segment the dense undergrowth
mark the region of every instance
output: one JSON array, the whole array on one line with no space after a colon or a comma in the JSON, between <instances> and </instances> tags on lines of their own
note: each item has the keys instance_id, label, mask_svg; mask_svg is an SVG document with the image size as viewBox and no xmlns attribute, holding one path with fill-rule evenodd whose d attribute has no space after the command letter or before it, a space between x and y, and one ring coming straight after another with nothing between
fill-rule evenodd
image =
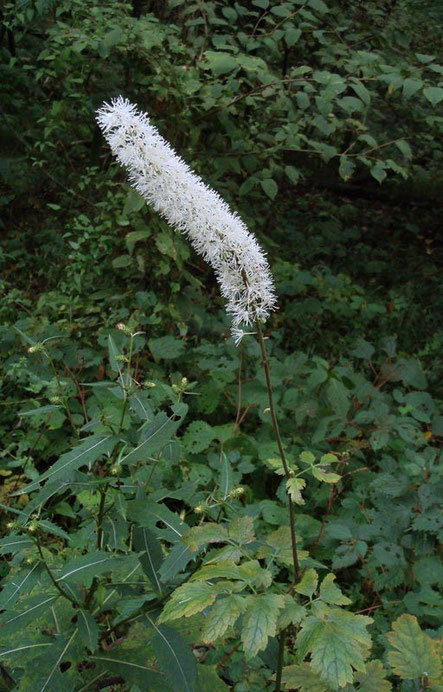
<instances>
[{"instance_id":1,"label":"dense undergrowth","mask_svg":"<svg viewBox=\"0 0 443 692\"><path fill-rule=\"evenodd\" d=\"M101 3L80 1L6 3L2 12L1 204L2 214L0 341L2 356L0 538L0 690L235 690L296 689L304 692L441 690L437 641L441 633L441 566L436 553L441 530L438 442L443 430L439 393L441 339L437 223L441 86L437 3L302 1ZM251 334L236 349L215 280L184 240L165 225L126 184L94 125L94 108L121 92L144 107L186 160L239 211L269 255L280 306L265 327L278 420L293 476L288 485L282 474L272 430L258 344ZM301 579L291 591L292 567L286 500L288 490L295 502ZM279 642L285 643L282 679L279 683Z\"/></svg>"}]
</instances>

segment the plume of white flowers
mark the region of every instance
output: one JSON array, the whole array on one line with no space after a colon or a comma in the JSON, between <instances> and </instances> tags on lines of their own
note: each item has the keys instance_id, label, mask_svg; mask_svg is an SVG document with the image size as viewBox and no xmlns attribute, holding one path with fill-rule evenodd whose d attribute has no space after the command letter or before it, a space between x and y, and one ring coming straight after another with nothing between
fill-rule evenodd
<instances>
[{"instance_id":1,"label":"plume of white flowers","mask_svg":"<svg viewBox=\"0 0 443 692\"><path fill-rule=\"evenodd\" d=\"M207 186L176 153L150 122L149 117L126 99L118 97L109 104L105 103L97 112L97 120L112 151L120 163L128 169L130 183L146 200L173 228L187 236L195 249L213 267L223 296L227 301L226 310L232 316L233 334L237 345L243 335L238 325L253 323L256 318L267 318L276 305L274 286L267 259L254 237L237 214L232 212L217 192Z\"/></svg>"}]
</instances>

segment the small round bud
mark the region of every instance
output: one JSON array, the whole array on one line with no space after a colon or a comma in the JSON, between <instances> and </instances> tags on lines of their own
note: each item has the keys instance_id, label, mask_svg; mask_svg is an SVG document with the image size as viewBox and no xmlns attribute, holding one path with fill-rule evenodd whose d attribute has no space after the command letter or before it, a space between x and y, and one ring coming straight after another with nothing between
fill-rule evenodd
<instances>
[{"instance_id":1,"label":"small round bud","mask_svg":"<svg viewBox=\"0 0 443 692\"><path fill-rule=\"evenodd\" d=\"M232 499L237 499L242 496L245 492L245 491L244 487L240 486L237 487L232 489L229 495Z\"/></svg>"},{"instance_id":2,"label":"small round bud","mask_svg":"<svg viewBox=\"0 0 443 692\"><path fill-rule=\"evenodd\" d=\"M181 391L181 387L175 384L173 384L172 387L172 391L176 394L180 394L182 390Z\"/></svg>"},{"instance_id":3,"label":"small round bud","mask_svg":"<svg viewBox=\"0 0 443 692\"><path fill-rule=\"evenodd\" d=\"M111 475L118 475L120 471L120 466L116 464L115 464L111 467L110 471Z\"/></svg>"},{"instance_id":4,"label":"small round bud","mask_svg":"<svg viewBox=\"0 0 443 692\"><path fill-rule=\"evenodd\" d=\"M183 377L180 385L182 389L185 389L189 383L187 378L185 377Z\"/></svg>"},{"instance_id":5,"label":"small round bud","mask_svg":"<svg viewBox=\"0 0 443 692\"><path fill-rule=\"evenodd\" d=\"M197 514L203 514L205 510L204 506L200 505L199 505L194 508L194 512Z\"/></svg>"},{"instance_id":6,"label":"small round bud","mask_svg":"<svg viewBox=\"0 0 443 692\"><path fill-rule=\"evenodd\" d=\"M150 388L155 388L156 386L156 384L154 382L150 381L145 381L143 384L144 387L149 389Z\"/></svg>"},{"instance_id":7,"label":"small round bud","mask_svg":"<svg viewBox=\"0 0 443 692\"><path fill-rule=\"evenodd\" d=\"M120 354L120 355L115 356L115 361L121 363L128 363L129 361L129 359L124 355Z\"/></svg>"},{"instance_id":8,"label":"small round bud","mask_svg":"<svg viewBox=\"0 0 443 692\"><path fill-rule=\"evenodd\" d=\"M266 407L263 411L264 414L266 415L270 414L270 408L268 407Z\"/></svg>"},{"instance_id":9,"label":"small round bud","mask_svg":"<svg viewBox=\"0 0 443 692\"><path fill-rule=\"evenodd\" d=\"M33 558L29 557L25 559L25 561L27 565L32 565L34 561Z\"/></svg>"},{"instance_id":10,"label":"small round bud","mask_svg":"<svg viewBox=\"0 0 443 692\"><path fill-rule=\"evenodd\" d=\"M28 353L32 354L44 351L44 345L41 343L35 343L34 345L28 348Z\"/></svg>"},{"instance_id":11,"label":"small round bud","mask_svg":"<svg viewBox=\"0 0 443 692\"><path fill-rule=\"evenodd\" d=\"M117 322L116 328L120 331L121 331L128 336L131 336L132 334L131 330L128 326L121 322L119 322L118 324Z\"/></svg>"},{"instance_id":12,"label":"small round bud","mask_svg":"<svg viewBox=\"0 0 443 692\"><path fill-rule=\"evenodd\" d=\"M16 526L16 522L14 521L9 521L6 525L7 528L10 529L10 530L15 528Z\"/></svg>"},{"instance_id":13,"label":"small round bud","mask_svg":"<svg viewBox=\"0 0 443 692\"><path fill-rule=\"evenodd\" d=\"M28 526L27 528L30 533L34 533L37 531L38 527L38 522L34 521L32 521Z\"/></svg>"},{"instance_id":14,"label":"small round bud","mask_svg":"<svg viewBox=\"0 0 443 692\"><path fill-rule=\"evenodd\" d=\"M50 398L50 403L56 405L63 403L60 396L53 396L51 397Z\"/></svg>"}]
</instances>

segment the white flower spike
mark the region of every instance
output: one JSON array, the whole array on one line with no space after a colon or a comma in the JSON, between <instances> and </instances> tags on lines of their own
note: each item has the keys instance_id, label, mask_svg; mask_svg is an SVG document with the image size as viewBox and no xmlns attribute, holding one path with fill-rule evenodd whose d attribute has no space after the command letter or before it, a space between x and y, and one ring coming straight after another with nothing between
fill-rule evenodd
<instances>
[{"instance_id":1,"label":"white flower spike","mask_svg":"<svg viewBox=\"0 0 443 692\"><path fill-rule=\"evenodd\" d=\"M227 301L226 310L231 315L236 345L239 341L239 324L251 325L258 318L266 319L276 306L276 300L273 281L267 260L257 241L237 214L232 212L217 192L207 186L176 153L150 122L149 117L126 99L119 97L97 111L97 120L112 151L120 163L128 169L130 182L146 200L174 229L187 235L196 251L213 267L223 296Z\"/></svg>"}]
</instances>

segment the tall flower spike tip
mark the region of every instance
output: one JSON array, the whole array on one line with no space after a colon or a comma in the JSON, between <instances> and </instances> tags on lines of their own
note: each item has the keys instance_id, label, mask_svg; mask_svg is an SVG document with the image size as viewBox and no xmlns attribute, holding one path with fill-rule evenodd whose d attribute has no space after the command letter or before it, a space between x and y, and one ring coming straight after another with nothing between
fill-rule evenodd
<instances>
[{"instance_id":1,"label":"tall flower spike tip","mask_svg":"<svg viewBox=\"0 0 443 692\"><path fill-rule=\"evenodd\" d=\"M265 319L276 306L276 300L273 281L265 254L238 215L232 212L217 192L207 186L174 151L166 140L162 138L145 113L138 111L137 107L121 96L97 110L97 120L112 151L120 163L128 169L130 183L174 229L185 234L195 249L213 268L220 286L221 293L227 302L226 308L231 317L237 343L239 333L238 328L240 324L250 325L257 317Z\"/></svg>"}]
</instances>

